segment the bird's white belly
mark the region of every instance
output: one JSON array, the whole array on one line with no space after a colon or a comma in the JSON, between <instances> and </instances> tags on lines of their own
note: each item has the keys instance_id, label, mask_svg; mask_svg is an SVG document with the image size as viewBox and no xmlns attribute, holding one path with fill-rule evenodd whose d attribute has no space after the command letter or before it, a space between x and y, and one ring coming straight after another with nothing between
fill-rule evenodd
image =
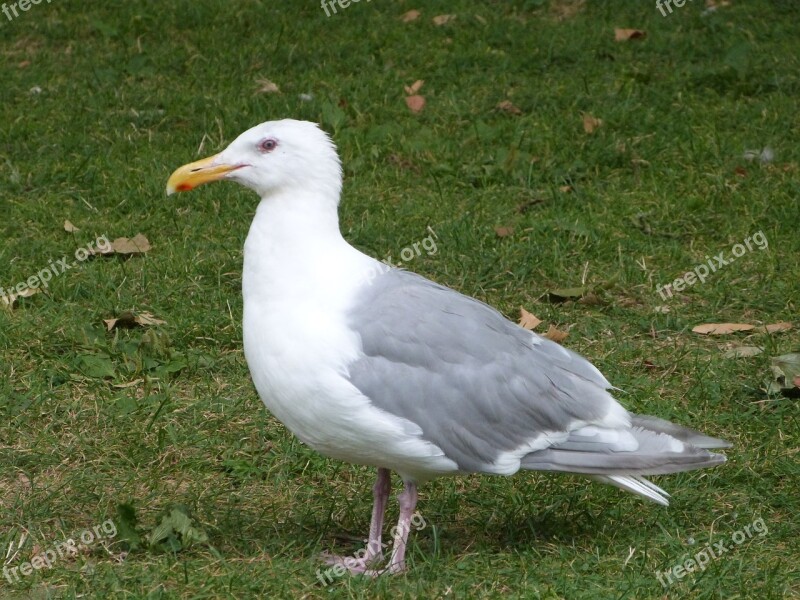
<instances>
[{"instance_id":1,"label":"bird's white belly","mask_svg":"<svg viewBox=\"0 0 800 600\"><path fill-rule=\"evenodd\" d=\"M353 463L391 468L410 478L421 480L458 470L455 462L445 457L440 448L420 438L422 431L416 424L376 408L346 377L347 365L359 358L360 340L357 334L348 328L343 315L319 314L319 308L295 304L282 306L245 300L244 351L255 386L265 406L301 440L322 454Z\"/></svg>"}]
</instances>

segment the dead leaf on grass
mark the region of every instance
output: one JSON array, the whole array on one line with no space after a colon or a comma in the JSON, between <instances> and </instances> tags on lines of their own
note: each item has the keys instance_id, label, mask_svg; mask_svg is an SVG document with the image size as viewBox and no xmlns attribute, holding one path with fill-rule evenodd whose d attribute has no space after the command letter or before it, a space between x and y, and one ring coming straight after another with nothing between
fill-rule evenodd
<instances>
[{"instance_id":1,"label":"dead leaf on grass","mask_svg":"<svg viewBox=\"0 0 800 600\"><path fill-rule=\"evenodd\" d=\"M412 9L400 16L401 20L405 23L411 22L417 20L421 14L420 10Z\"/></svg>"},{"instance_id":2,"label":"dead leaf on grass","mask_svg":"<svg viewBox=\"0 0 800 600\"><path fill-rule=\"evenodd\" d=\"M727 350L723 355L724 358L743 358L755 356L762 353L764 349L762 347L754 346L739 346Z\"/></svg>"},{"instance_id":3,"label":"dead leaf on grass","mask_svg":"<svg viewBox=\"0 0 800 600\"><path fill-rule=\"evenodd\" d=\"M726 335L732 333L746 331L754 331L764 333L776 333L791 330L793 326L788 322L781 322L757 327L751 324L737 323L710 323L698 325L692 329L693 332L704 335Z\"/></svg>"},{"instance_id":4,"label":"dead leaf on grass","mask_svg":"<svg viewBox=\"0 0 800 600\"><path fill-rule=\"evenodd\" d=\"M437 26L441 26L446 24L456 19L457 15L453 14L444 14L433 17L432 22Z\"/></svg>"},{"instance_id":5,"label":"dead leaf on grass","mask_svg":"<svg viewBox=\"0 0 800 600\"><path fill-rule=\"evenodd\" d=\"M522 307L520 307L520 316L519 325L525 329L530 330L535 329L542 321Z\"/></svg>"},{"instance_id":6,"label":"dead leaf on grass","mask_svg":"<svg viewBox=\"0 0 800 600\"><path fill-rule=\"evenodd\" d=\"M709 323L696 326L692 329L693 332L704 335L724 335L736 332L753 330L756 327L750 324L734 323Z\"/></svg>"},{"instance_id":7,"label":"dead leaf on grass","mask_svg":"<svg viewBox=\"0 0 800 600\"><path fill-rule=\"evenodd\" d=\"M551 324L548 329L547 333L542 336L555 342L559 343L564 340L568 336L568 332L561 331Z\"/></svg>"},{"instance_id":8,"label":"dead leaf on grass","mask_svg":"<svg viewBox=\"0 0 800 600\"><path fill-rule=\"evenodd\" d=\"M7 309L12 310L19 298L25 298L30 297L40 292L41 289L27 287L20 292L11 292L6 295L4 294L0 294L0 305Z\"/></svg>"},{"instance_id":9,"label":"dead leaf on grass","mask_svg":"<svg viewBox=\"0 0 800 600\"><path fill-rule=\"evenodd\" d=\"M130 311L125 311L115 318L104 319L108 332L118 327L132 328L138 326L163 325L167 322L154 317L150 312L144 312L136 314Z\"/></svg>"},{"instance_id":10,"label":"dead leaf on grass","mask_svg":"<svg viewBox=\"0 0 800 600\"><path fill-rule=\"evenodd\" d=\"M509 100L503 100L496 105L497 109L508 113L514 115L521 115L522 111L517 107Z\"/></svg>"},{"instance_id":11,"label":"dead leaf on grass","mask_svg":"<svg viewBox=\"0 0 800 600\"><path fill-rule=\"evenodd\" d=\"M420 95L413 95L405 98L405 101L408 107L412 112L417 113L421 112L424 107L426 102L424 97Z\"/></svg>"},{"instance_id":12,"label":"dead leaf on grass","mask_svg":"<svg viewBox=\"0 0 800 600\"><path fill-rule=\"evenodd\" d=\"M96 248L91 250L92 254L110 255L114 254L129 255L147 253L151 248L150 241L142 234L140 233L132 238L127 238L123 237L117 238L103 248Z\"/></svg>"},{"instance_id":13,"label":"dead leaf on grass","mask_svg":"<svg viewBox=\"0 0 800 600\"><path fill-rule=\"evenodd\" d=\"M410 86L404 86L405 93L410 96L416 94L421 88L424 84L424 80L417 80Z\"/></svg>"},{"instance_id":14,"label":"dead leaf on grass","mask_svg":"<svg viewBox=\"0 0 800 600\"><path fill-rule=\"evenodd\" d=\"M762 330L768 333L777 333L791 330L793 326L791 322L778 322L780 323L769 324L763 327L757 328L758 330Z\"/></svg>"},{"instance_id":15,"label":"dead leaf on grass","mask_svg":"<svg viewBox=\"0 0 800 600\"><path fill-rule=\"evenodd\" d=\"M493 229L498 237L508 237L514 233L514 226L497 226Z\"/></svg>"},{"instance_id":16,"label":"dead leaf on grass","mask_svg":"<svg viewBox=\"0 0 800 600\"><path fill-rule=\"evenodd\" d=\"M563 185L558 188L560 192L565 193L569 193L573 191L573 187L570 185Z\"/></svg>"},{"instance_id":17,"label":"dead leaf on grass","mask_svg":"<svg viewBox=\"0 0 800 600\"><path fill-rule=\"evenodd\" d=\"M583 113L583 128L586 134L592 134L596 129L602 125L603 121L595 117L588 113Z\"/></svg>"},{"instance_id":18,"label":"dead leaf on grass","mask_svg":"<svg viewBox=\"0 0 800 600\"><path fill-rule=\"evenodd\" d=\"M258 85L257 93L267 94L272 93L280 93L280 90L277 84L266 78L261 78L256 80L256 84Z\"/></svg>"},{"instance_id":19,"label":"dead leaf on grass","mask_svg":"<svg viewBox=\"0 0 800 600\"><path fill-rule=\"evenodd\" d=\"M553 303L558 303L570 300L577 300L583 297L586 293L586 287L574 287L572 288L561 288L548 291L546 295L548 300Z\"/></svg>"},{"instance_id":20,"label":"dead leaf on grass","mask_svg":"<svg viewBox=\"0 0 800 600\"><path fill-rule=\"evenodd\" d=\"M646 32L642 30L625 28L615 28L615 41L620 42L643 38L646 36Z\"/></svg>"},{"instance_id":21,"label":"dead leaf on grass","mask_svg":"<svg viewBox=\"0 0 800 600\"><path fill-rule=\"evenodd\" d=\"M789 396L796 396L800 395L800 353L791 353L772 358L771 367L773 378L769 381L767 389L769 393L782 393Z\"/></svg>"}]
</instances>

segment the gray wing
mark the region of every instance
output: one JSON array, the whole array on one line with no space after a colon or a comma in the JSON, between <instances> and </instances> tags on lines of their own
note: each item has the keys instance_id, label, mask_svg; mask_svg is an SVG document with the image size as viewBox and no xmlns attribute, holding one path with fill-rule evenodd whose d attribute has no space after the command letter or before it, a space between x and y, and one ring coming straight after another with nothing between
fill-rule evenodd
<instances>
[{"instance_id":1,"label":"gray wing","mask_svg":"<svg viewBox=\"0 0 800 600\"><path fill-rule=\"evenodd\" d=\"M361 289L358 303L349 315L349 325L359 333L365 355L349 366L349 380L379 408L420 425L424 438L440 447L464 471L486 471L501 453L522 447L546 432L566 432L577 422L601 422L614 402L606 390L610 385L594 366L577 354L517 326L490 306L409 272L392 269Z\"/></svg>"}]
</instances>

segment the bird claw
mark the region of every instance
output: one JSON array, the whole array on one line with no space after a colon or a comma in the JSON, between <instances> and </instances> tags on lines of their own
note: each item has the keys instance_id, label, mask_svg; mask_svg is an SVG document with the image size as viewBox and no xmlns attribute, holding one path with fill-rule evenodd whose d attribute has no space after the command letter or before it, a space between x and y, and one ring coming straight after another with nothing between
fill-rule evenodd
<instances>
[{"instance_id":1,"label":"bird claw","mask_svg":"<svg viewBox=\"0 0 800 600\"><path fill-rule=\"evenodd\" d=\"M352 556L343 556L332 554L324 551L320 556L321 560L328 566L335 566L340 565L348 572L353 575L362 575L366 577L374 578L384 575L391 575L401 573L406 570L404 563L400 564L392 564L380 569L371 567L382 560L382 555L364 558L359 558Z\"/></svg>"}]
</instances>

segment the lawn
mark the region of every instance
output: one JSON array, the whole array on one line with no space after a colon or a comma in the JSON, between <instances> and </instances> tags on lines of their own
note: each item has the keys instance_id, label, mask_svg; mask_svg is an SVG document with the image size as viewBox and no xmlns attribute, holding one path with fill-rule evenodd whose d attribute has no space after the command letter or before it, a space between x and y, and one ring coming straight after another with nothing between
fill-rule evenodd
<instances>
[{"instance_id":1,"label":"lawn","mask_svg":"<svg viewBox=\"0 0 800 600\"><path fill-rule=\"evenodd\" d=\"M49 279L37 293L0 304L0 558L0 598L631 598L779 598L800 596L798 399L767 391L772 357L800 351L800 146L800 69L799 4L789 0L718 0L716 11L697 0L660 11L654 2L544 0L471 2L360 0L331 13L317 2L177 0L116 3L20 0L0 16L0 287L7 291ZM259 122L288 117L319 122L337 142L346 169L340 227L351 244L495 306L516 321L522 307L569 336L561 343L589 357L615 386L628 409L673 420L733 442L721 468L653 478L674 496L668 509L578 477L524 472L510 478L473 476L438 480L421 488L419 507L425 526L411 534L408 573L375 579L340 577L323 585L318 557L323 550L354 553L369 524L374 471L325 459L298 441L264 409L252 385L242 351L241 250L258 198L237 185L219 184L167 199L163 190L173 168L221 150L241 132ZM139 233L148 239L143 252L88 253ZM722 335L695 334L697 324L726 322L756 325L752 330ZM420 79L425 105L418 113L408 108L405 88ZM105 319L157 318L144 326L108 328ZM615 42L615 27L642 30L646 35ZM732 357L739 346L764 349L753 356ZM793 329L768 332L760 326L787 322ZM61 553L70 538L81 547ZM386 522L398 514L392 501Z\"/></svg>"}]
</instances>

